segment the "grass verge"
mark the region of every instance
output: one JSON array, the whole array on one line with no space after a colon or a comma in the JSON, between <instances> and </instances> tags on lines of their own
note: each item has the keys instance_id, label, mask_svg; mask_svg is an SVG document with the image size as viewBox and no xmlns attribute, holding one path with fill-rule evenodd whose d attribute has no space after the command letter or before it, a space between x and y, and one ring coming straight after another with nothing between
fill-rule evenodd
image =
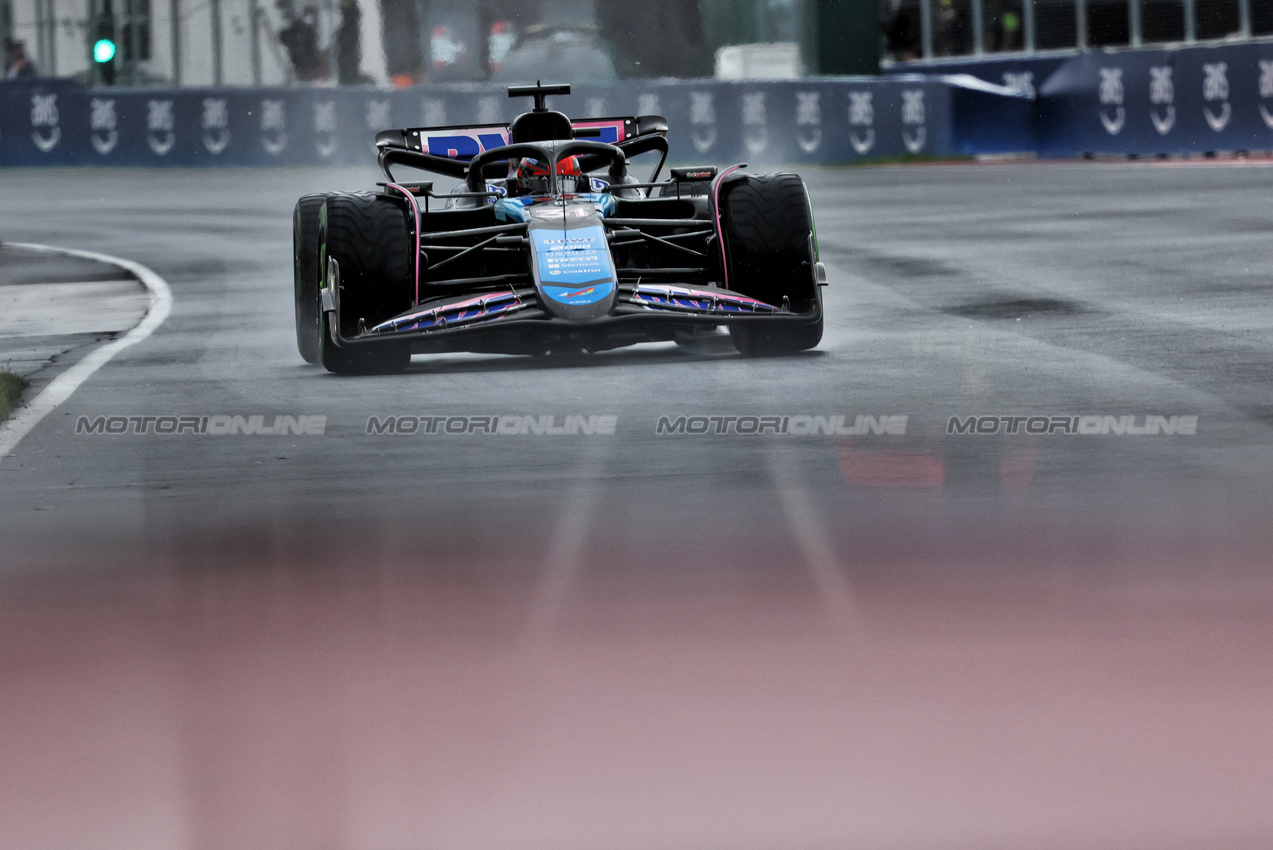
<instances>
[{"instance_id":1,"label":"grass verge","mask_svg":"<svg viewBox=\"0 0 1273 850\"><path fill-rule=\"evenodd\" d=\"M23 393L29 385L28 380L9 372L0 370L0 422L5 421L20 403Z\"/></svg>"}]
</instances>

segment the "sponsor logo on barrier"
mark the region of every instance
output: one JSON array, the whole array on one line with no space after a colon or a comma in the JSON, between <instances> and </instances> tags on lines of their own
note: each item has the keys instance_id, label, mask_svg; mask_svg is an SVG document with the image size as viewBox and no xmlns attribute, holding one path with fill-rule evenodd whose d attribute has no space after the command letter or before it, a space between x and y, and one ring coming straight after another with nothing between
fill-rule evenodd
<instances>
[{"instance_id":1,"label":"sponsor logo on barrier","mask_svg":"<svg viewBox=\"0 0 1273 850\"><path fill-rule=\"evenodd\" d=\"M875 140L875 135L873 126L874 112L872 103L873 91L848 91L849 103L849 139L852 146L858 155L864 155L873 147ZM858 127L863 128L860 138L855 128Z\"/></svg>"},{"instance_id":2,"label":"sponsor logo on barrier","mask_svg":"<svg viewBox=\"0 0 1273 850\"><path fill-rule=\"evenodd\" d=\"M500 119L500 100L493 96L479 98L478 105L478 123L487 124L497 123Z\"/></svg>"},{"instance_id":3,"label":"sponsor logo on barrier","mask_svg":"<svg viewBox=\"0 0 1273 850\"><path fill-rule=\"evenodd\" d=\"M203 108L202 117L202 138L205 148L214 156L221 154L229 144L231 138L229 127L228 102L225 98L205 98L202 103Z\"/></svg>"},{"instance_id":4,"label":"sponsor logo on barrier","mask_svg":"<svg viewBox=\"0 0 1273 850\"><path fill-rule=\"evenodd\" d=\"M903 141L908 151L913 154L917 154L924 147L926 140L926 110L924 102L924 91L919 89L902 91L902 122L904 126L902 133Z\"/></svg>"},{"instance_id":5,"label":"sponsor logo on barrier","mask_svg":"<svg viewBox=\"0 0 1273 850\"><path fill-rule=\"evenodd\" d=\"M1159 135L1166 135L1174 126L1176 115L1174 104L1174 86L1172 78L1173 70L1170 66L1154 66L1149 68L1150 80L1149 94L1151 103L1150 116L1156 131ZM1164 107L1161 117L1158 110L1160 106Z\"/></svg>"},{"instance_id":6,"label":"sponsor logo on barrier","mask_svg":"<svg viewBox=\"0 0 1273 850\"><path fill-rule=\"evenodd\" d=\"M655 427L655 435L722 435L726 434L796 436L827 436L906 435L908 415L855 416L850 424L846 415L750 415L733 416L713 415L676 415L659 415Z\"/></svg>"},{"instance_id":7,"label":"sponsor logo on barrier","mask_svg":"<svg viewBox=\"0 0 1273 850\"><path fill-rule=\"evenodd\" d=\"M1003 73L1002 80L1005 87L1017 93L1023 94L1033 99L1036 95L1034 84L1034 71L1013 72L1009 71Z\"/></svg>"},{"instance_id":8,"label":"sponsor logo on barrier","mask_svg":"<svg viewBox=\"0 0 1273 850\"><path fill-rule=\"evenodd\" d=\"M700 153L707 153L714 145L716 138L716 120L712 92L690 92L690 108L691 140L696 150Z\"/></svg>"},{"instance_id":9,"label":"sponsor logo on barrier","mask_svg":"<svg viewBox=\"0 0 1273 850\"><path fill-rule=\"evenodd\" d=\"M1125 415L1067 415L1029 416L977 415L963 417L953 416L948 419L946 430L947 435L1042 434L1143 436L1156 435L1193 435L1197 433L1198 415L1145 416Z\"/></svg>"},{"instance_id":10,"label":"sponsor logo on barrier","mask_svg":"<svg viewBox=\"0 0 1273 850\"><path fill-rule=\"evenodd\" d=\"M287 142L285 102L277 99L261 100L260 128L261 132L261 143L264 150L272 156L276 156L286 148Z\"/></svg>"},{"instance_id":11,"label":"sponsor logo on barrier","mask_svg":"<svg viewBox=\"0 0 1273 850\"><path fill-rule=\"evenodd\" d=\"M391 109L391 100L371 99L366 102L365 117L367 129L373 132L377 132L388 128L392 126Z\"/></svg>"},{"instance_id":12,"label":"sponsor logo on barrier","mask_svg":"<svg viewBox=\"0 0 1273 850\"><path fill-rule=\"evenodd\" d=\"M445 101L437 98L427 97L422 100L421 112L423 125L427 127L444 126L447 122L447 118Z\"/></svg>"},{"instance_id":13,"label":"sponsor logo on barrier","mask_svg":"<svg viewBox=\"0 0 1273 850\"><path fill-rule=\"evenodd\" d=\"M764 152L768 145L768 132L765 92L751 92L742 94L742 121L744 145L752 156L758 156Z\"/></svg>"},{"instance_id":14,"label":"sponsor logo on barrier","mask_svg":"<svg viewBox=\"0 0 1273 850\"><path fill-rule=\"evenodd\" d=\"M1259 95L1262 100L1273 98L1273 60L1259 60L1260 71L1259 82ZM1273 116L1262 101L1259 105L1259 110L1266 126L1273 130Z\"/></svg>"},{"instance_id":15,"label":"sponsor logo on barrier","mask_svg":"<svg viewBox=\"0 0 1273 850\"><path fill-rule=\"evenodd\" d=\"M337 146L336 137L336 126L337 122L336 105L334 101L316 102L313 106L314 141L316 150L320 157L328 158L334 153Z\"/></svg>"},{"instance_id":16,"label":"sponsor logo on barrier","mask_svg":"<svg viewBox=\"0 0 1273 850\"><path fill-rule=\"evenodd\" d=\"M148 100L147 129L147 144L154 153L159 156L165 156L170 152L175 143L175 123L173 111L174 103L172 100Z\"/></svg>"},{"instance_id":17,"label":"sponsor logo on barrier","mask_svg":"<svg viewBox=\"0 0 1273 850\"><path fill-rule=\"evenodd\" d=\"M325 434L327 415L276 415L267 419L266 415L188 415L170 414L166 415L100 415L95 417L79 416L75 428L75 435L141 435L154 434L166 436L178 435L213 436L236 435L290 436Z\"/></svg>"},{"instance_id":18,"label":"sponsor logo on barrier","mask_svg":"<svg viewBox=\"0 0 1273 850\"><path fill-rule=\"evenodd\" d=\"M819 148L822 139L820 97L820 92L796 92L796 112L797 142L801 150L807 154L812 154Z\"/></svg>"},{"instance_id":19,"label":"sponsor logo on barrier","mask_svg":"<svg viewBox=\"0 0 1273 850\"><path fill-rule=\"evenodd\" d=\"M659 95L654 93L644 93L639 95L638 100L638 115L646 115L661 114L660 100Z\"/></svg>"},{"instance_id":20,"label":"sponsor logo on barrier","mask_svg":"<svg viewBox=\"0 0 1273 850\"><path fill-rule=\"evenodd\" d=\"M118 140L116 107L116 100L112 98L93 98L90 102L90 140L93 147L101 156L109 153L116 147Z\"/></svg>"},{"instance_id":21,"label":"sponsor logo on barrier","mask_svg":"<svg viewBox=\"0 0 1273 850\"><path fill-rule=\"evenodd\" d=\"M1227 79L1227 62L1203 63L1203 95L1208 104L1220 102L1219 114L1213 114L1211 105L1204 105L1203 110L1206 121L1214 132L1222 132L1231 119L1231 107L1227 99L1229 95L1229 85Z\"/></svg>"},{"instance_id":22,"label":"sponsor logo on barrier","mask_svg":"<svg viewBox=\"0 0 1273 850\"><path fill-rule=\"evenodd\" d=\"M61 135L57 102L57 94L32 94L31 99L31 106L32 141L42 153L50 153L60 142Z\"/></svg>"},{"instance_id":23,"label":"sponsor logo on barrier","mask_svg":"<svg viewBox=\"0 0 1273 850\"><path fill-rule=\"evenodd\" d=\"M1100 80L1098 88L1098 97L1100 105L1099 116L1102 124L1109 135L1118 135L1125 125L1126 115L1124 105L1124 87L1122 78L1123 68L1099 68Z\"/></svg>"},{"instance_id":24,"label":"sponsor logo on barrier","mask_svg":"<svg viewBox=\"0 0 1273 850\"><path fill-rule=\"evenodd\" d=\"M422 416L408 415L370 416L366 422L365 435L472 435L529 436L615 436L618 416L614 415L578 415L452 415Z\"/></svg>"}]
</instances>

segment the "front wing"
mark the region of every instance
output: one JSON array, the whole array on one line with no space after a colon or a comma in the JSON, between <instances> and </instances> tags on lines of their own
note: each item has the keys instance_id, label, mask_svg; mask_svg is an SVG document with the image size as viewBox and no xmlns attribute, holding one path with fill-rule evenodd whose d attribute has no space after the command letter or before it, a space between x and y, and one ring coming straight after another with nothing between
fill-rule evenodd
<instances>
[{"instance_id":1,"label":"front wing","mask_svg":"<svg viewBox=\"0 0 1273 850\"><path fill-rule=\"evenodd\" d=\"M511 353L563 350L600 351L648 341L665 341L702 329L748 323L807 325L821 318L821 297L805 312L793 312L787 304L773 305L713 286L635 283L619 283L615 307L605 316L587 319L567 319L552 315L542 305L534 286L511 287L507 290L432 300L369 328L360 324L357 332L348 338L340 332L339 264L331 261L327 285L321 290L323 311L332 314L329 324L332 343L342 348L409 343L414 353L466 350Z\"/></svg>"}]
</instances>

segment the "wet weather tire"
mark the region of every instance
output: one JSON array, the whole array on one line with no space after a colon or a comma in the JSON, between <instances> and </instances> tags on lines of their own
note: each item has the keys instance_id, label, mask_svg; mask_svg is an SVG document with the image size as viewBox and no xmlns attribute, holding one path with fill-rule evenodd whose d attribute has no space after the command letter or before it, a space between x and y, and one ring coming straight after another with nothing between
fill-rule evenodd
<instances>
[{"instance_id":1,"label":"wet weather tire","mask_svg":"<svg viewBox=\"0 0 1273 850\"><path fill-rule=\"evenodd\" d=\"M778 307L786 297L793 312L806 313L816 308L817 317L805 324L772 324L760 322L732 325L729 331L737 351L745 355L767 355L793 353L815 347L821 340L823 329L821 294L814 278L815 253L812 215L806 190L798 174L779 173L766 175L745 175L722 186L722 220L731 289Z\"/></svg>"},{"instance_id":2,"label":"wet weather tire","mask_svg":"<svg viewBox=\"0 0 1273 850\"><path fill-rule=\"evenodd\" d=\"M357 335L360 318L369 327L407 309L411 304L415 262L407 209L400 203L382 196L342 194L329 196L320 211L319 227L321 283L327 285L330 260L336 260L339 269L341 334L346 337ZM378 343L341 348L333 344L331 330L332 313L323 313L319 324L318 345L319 362L333 373L389 373L403 371L411 360L409 343ZM321 311L321 292L315 295Z\"/></svg>"},{"instance_id":3,"label":"wet weather tire","mask_svg":"<svg viewBox=\"0 0 1273 850\"><path fill-rule=\"evenodd\" d=\"M314 364L319 362L320 308L318 299L319 277L319 218L322 206L326 199L327 194L310 194L302 197L295 205L293 219L294 282L295 317L297 345L302 358L308 363Z\"/></svg>"}]
</instances>

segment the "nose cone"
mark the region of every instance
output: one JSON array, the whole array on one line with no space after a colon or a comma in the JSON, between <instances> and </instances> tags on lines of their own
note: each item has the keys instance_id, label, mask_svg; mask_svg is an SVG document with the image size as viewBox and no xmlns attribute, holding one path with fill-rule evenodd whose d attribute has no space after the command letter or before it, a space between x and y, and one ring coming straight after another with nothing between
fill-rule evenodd
<instances>
[{"instance_id":1,"label":"nose cone","mask_svg":"<svg viewBox=\"0 0 1273 850\"><path fill-rule=\"evenodd\" d=\"M600 216L587 205L566 204L562 209L563 217L558 219L532 221L529 228L533 276L546 311L555 316L572 319L588 319L607 315L614 305L617 291L614 266Z\"/></svg>"}]
</instances>

